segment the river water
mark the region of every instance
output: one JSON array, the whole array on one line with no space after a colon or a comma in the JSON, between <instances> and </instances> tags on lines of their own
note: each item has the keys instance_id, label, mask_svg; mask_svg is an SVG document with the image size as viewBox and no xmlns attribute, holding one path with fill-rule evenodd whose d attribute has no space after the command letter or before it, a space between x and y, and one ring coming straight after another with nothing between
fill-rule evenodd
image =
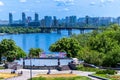
<instances>
[{"instance_id":1,"label":"river water","mask_svg":"<svg viewBox=\"0 0 120 80\"><path fill-rule=\"evenodd\" d=\"M50 52L49 49L50 45L52 44L61 38L65 37L69 37L68 34L68 32L66 31L62 31L61 34L57 34L56 32L48 33L38 33L24 34L18 34L4 35L0 36L0 41L3 39L13 39L19 47L20 47L27 53L28 53L30 48L40 48L44 50L46 52ZM73 33L78 34L81 32L78 30L74 30ZM85 31L88 32L90 31Z\"/></svg>"}]
</instances>

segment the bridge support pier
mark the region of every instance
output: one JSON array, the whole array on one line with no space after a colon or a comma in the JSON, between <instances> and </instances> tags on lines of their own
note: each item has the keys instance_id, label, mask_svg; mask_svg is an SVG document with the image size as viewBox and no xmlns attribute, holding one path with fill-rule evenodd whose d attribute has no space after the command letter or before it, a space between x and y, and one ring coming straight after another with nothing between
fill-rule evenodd
<instances>
[{"instance_id":1,"label":"bridge support pier","mask_svg":"<svg viewBox=\"0 0 120 80\"><path fill-rule=\"evenodd\" d=\"M61 29L57 29L57 34L61 34Z\"/></svg>"},{"instance_id":2,"label":"bridge support pier","mask_svg":"<svg viewBox=\"0 0 120 80\"><path fill-rule=\"evenodd\" d=\"M84 34L84 30L80 30L80 34Z\"/></svg>"},{"instance_id":3,"label":"bridge support pier","mask_svg":"<svg viewBox=\"0 0 120 80\"><path fill-rule=\"evenodd\" d=\"M41 29L41 33L44 33L44 29Z\"/></svg>"},{"instance_id":4,"label":"bridge support pier","mask_svg":"<svg viewBox=\"0 0 120 80\"><path fill-rule=\"evenodd\" d=\"M72 35L72 29L68 29L68 35Z\"/></svg>"}]
</instances>

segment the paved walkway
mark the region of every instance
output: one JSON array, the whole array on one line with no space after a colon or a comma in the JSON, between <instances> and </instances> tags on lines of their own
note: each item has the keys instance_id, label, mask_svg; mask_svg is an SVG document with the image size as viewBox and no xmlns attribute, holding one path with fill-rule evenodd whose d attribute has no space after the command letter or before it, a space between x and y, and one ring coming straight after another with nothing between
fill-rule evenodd
<instances>
[{"instance_id":1,"label":"paved walkway","mask_svg":"<svg viewBox=\"0 0 120 80\"><path fill-rule=\"evenodd\" d=\"M23 71L23 75L21 76L16 77L7 79L4 80L26 80L30 78L30 70L22 69L18 70L15 72L17 73L21 71ZM92 79L93 80L98 80L100 79L96 79L88 76L90 74L92 74L92 72L87 72L77 71L73 71L73 74L76 74L82 76L86 76ZM48 70L32 70L32 77L33 77L39 74L47 74ZM70 73L70 71L63 71L51 70L51 74L57 74L66 73ZM12 71L10 69L6 69L4 70L0 70L0 72L5 72L9 73Z\"/></svg>"}]
</instances>

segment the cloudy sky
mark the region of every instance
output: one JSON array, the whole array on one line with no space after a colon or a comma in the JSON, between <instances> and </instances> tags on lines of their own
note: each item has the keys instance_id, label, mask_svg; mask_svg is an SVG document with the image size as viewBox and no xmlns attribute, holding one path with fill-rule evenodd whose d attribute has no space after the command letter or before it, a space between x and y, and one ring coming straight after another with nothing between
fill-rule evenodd
<instances>
[{"instance_id":1,"label":"cloudy sky","mask_svg":"<svg viewBox=\"0 0 120 80\"><path fill-rule=\"evenodd\" d=\"M93 16L107 16L116 17L120 16L120 0L0 0L0 19L4 20L8 19L8 13L11 12L13 13L14 19L21 19L21 13L24 12L28 15L26 16L31 16L33 17L35 12L37 12L39 14L40 18L43 18L43 16L50 15L50 16L54 16L54 15L58 17L59 18L65 17L66 16L75 15L79 17L86 16L86 15Z\"/></svg>"}]
</instances>

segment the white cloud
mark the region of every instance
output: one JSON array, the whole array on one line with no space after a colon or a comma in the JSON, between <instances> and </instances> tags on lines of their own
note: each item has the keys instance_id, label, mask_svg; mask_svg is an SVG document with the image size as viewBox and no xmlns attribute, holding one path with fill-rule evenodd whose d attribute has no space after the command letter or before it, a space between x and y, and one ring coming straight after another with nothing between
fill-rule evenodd
<instances>
[{"instance_id":1,"label":"white cloud","mask_svg":"<svg viewBox=\"0 0 120 80\"><path fill-rule=\"evenodd\" d=\"M90 5L93 6L97 3L94 2L91 2Z\"/></svg>"},{"instance_id":2,"label":"white cloud","mask_svg":"<svg viewBox=\"0 0 120 80\"><path fill-rule=\"evenodd\" d=\"M0 6L4 6L4 4L1 0L0 2Z\"/></svg>"},{"instance_id":3,"label":"white cloud","mask_svg":"<svg viewBox=\"0 0 120 80\"><path fill-rule=\"evenodd\" d=\"M107 2L114 2L114 0L107 0Z\"/></svg>"},{"instance_id":4,"label":"white cloud","mask_svg":"<svg viewBox=\"0 0 120 80\"><path fill-rule=\"evenodd\" d=\"M105 0L100 0L102 4L103 2L104 4Z\"/></svg>"},{"instance_id":5,"label":"white cloud","mask_svg":"<svg viewBox=\"0 0 120 80\"><path fill-rule=\"evenodd\" d=\"M20 2L26 2L28 0L20 0Z\"/></svg>"},{"instance_id":6,"label":"white cloud","mask_svg":"<svg viewBox=\"0 0 120 80\"><path fill-rule=\"evenodd\" d=\"M54 0L57 4L57 6L69 6L74 5L74 0Z\"/></svg>"},{"instance_id":7,"label":"white cloud","mask_svg":"<svg viewBox=\"0 0 120 80\"><path fill-rule=\"evenodd\" d=\"M69 11L69 8L64 8L64 11Z\"/></svg>"},{"instance_id":8,"label":"white cloud","mask_svg":"<svg viewBox=\"0 0 120 80\"><path fill-rule=\"evenodd\" d=\"M102 3L113 2L116 0L100 0L101 2Z\"/></svg>"},{"instance_id":9,"label":"white cloud","mask_svg":"<svg viewBox=\"0 0 120 80\"><path fill-rule=\"evenodd\" d=\"M10 11L10 13L14 13L13 14L18 12L14 11Z\"/></svg>"},{"instance_id":10,"label":"white cloud","mask_svg":"<svg viewBox=\"0 0 120 80\"><path fill-rule=\"evenodd\" d=\"M38 0L34 2L39 3L41 2Z\"/></svg>"}]
</instances>

